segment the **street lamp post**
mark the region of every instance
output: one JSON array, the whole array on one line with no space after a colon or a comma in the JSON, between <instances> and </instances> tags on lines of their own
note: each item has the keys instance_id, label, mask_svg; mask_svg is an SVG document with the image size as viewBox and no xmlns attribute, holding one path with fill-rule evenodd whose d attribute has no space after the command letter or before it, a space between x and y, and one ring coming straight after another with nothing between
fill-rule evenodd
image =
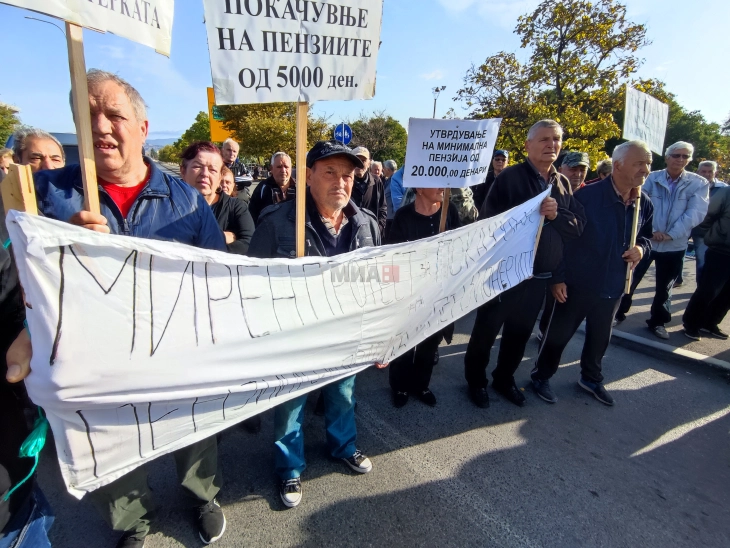
<instances>
[{"instance_id":1,"label":"street lamp post","mask_svg":"<svg viewBox=\"0 0 730 548\"><path fill-rule=\"evenodd\" d=\"M436 116L436 104L440 93L444 90L445 90L446 86L444 85L445 86L435 87L432 90L432 91L434 99L434 103L433 116L431 117L435 118Z\"/></svg>"}]
</instances>

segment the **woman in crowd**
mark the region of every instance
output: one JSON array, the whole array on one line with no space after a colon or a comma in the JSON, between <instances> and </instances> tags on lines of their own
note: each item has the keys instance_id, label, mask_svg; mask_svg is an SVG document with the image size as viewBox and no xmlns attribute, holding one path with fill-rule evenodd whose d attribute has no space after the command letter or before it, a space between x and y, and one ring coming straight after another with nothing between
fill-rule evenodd
<instances>
[{"instance_id":1,"label":"woman in crowd","mask_svg":"<svg viewBox=\"0 0 730 548\"><path fill-rule=\"evenodd\" d=\"M413 395L431 407L436 405L436 398L429 388L433 368L438 360L438 347L443 337L450 343L453 332L452 324L429 337L390 363L389 378L395 407L400 408L408 402L409 395ZM391 244L417 240L439 234L442 203L444 195L444 188L416 188L415 193L415 200L397 210L386 243ZM447 231L461 226L457 209L453 204L449 203L446 225Z\"/></svg>"},{"instance_id":2,"label":"woman in crowd","mask_svg":"<svg viewBox=\"0 0 730 548\"><path fill-rule=\"evenodd\" d=\"M229 253L244 254L248 251L249 244L255 228L246 203L242 201L231 197L224 192L218 192L221 182L221 176L224 165L220 150L213 144L209 142L197 142L192 144L184 150L181 156L181 176L186 183L196 188L211 207L219 225L224 234Z\"/></svg>"}]
</instances>

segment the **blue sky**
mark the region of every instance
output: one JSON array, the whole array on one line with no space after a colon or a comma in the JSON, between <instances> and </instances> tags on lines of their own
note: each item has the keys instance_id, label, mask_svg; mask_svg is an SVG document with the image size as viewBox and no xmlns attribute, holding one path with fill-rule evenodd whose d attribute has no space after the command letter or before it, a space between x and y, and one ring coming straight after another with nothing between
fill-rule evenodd
<instances>
[{"instance_id":1,"label":"blue sky","mask_svg":"<svg viewBox=\"0 0 730 548\"><path fill-rule=\"evenodd\" d=\"M464 112L452 99L468 67L501 50L517 51L520 43L512 32L517 16L533 9L539 2L535 0L386 0L378 66L378 84L376 98L370 101L330 102L314 104L315 112L328 115L332 123L383 109L406 125L409 117L431 117L433 105L432 86L447 85L438 102L437 115L442 116L452 105L461 116ZM645 60L639 75L662 79L687 109L701 111L709 121L722 122L730 113L730 70L727 24L730 19L730 0L700 0L690 3L673 0L626 0L631 19L648 25L648 34L653 43L639 52ZM150 49L113 35L85 31L86 65L117 73L138 88L149 106L151 138L179 136L192 122L197 112L207 109L205 89L211 82L202 0L177 0L173 28L172 54L169 60ZM37 14L0 4L0 45L6 56L5 69L0 84L0 101L19 106L22 122L52 131L74 131L68 103L69 79L65 40L57 28L24 18ZM522 49L519 57L527 57Z\"/></svg>"}]
</instances>

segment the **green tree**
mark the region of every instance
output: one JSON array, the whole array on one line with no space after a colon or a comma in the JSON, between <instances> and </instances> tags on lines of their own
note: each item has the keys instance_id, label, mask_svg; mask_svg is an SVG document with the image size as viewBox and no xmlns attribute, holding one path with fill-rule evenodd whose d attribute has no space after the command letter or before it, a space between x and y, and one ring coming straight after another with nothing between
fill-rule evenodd
<instances>
[{"instance_id":1,"label":"green tree","mask_svg":"<svg viewBox=\"0 0 730 548\"><path fill-rule=\"evenodd\" d=\"M296 103L261 103L263 104L231 105L218 107L224 119L223 124L226 129L231 132L239 143L241 156L253 158L262 163L266 163L272 154L278 151L287 152L294 160L296 149ZM327 139L329 125L326 118L313 116L310 111L307 124L307 133L308 147L313 146L318 140Z\"/></svg>"},{"instance_id":2,"label":"green tree","mask_svg":"<svg viewBox=\"0 0 730 548\"><path fill-rule=\"evenodd\" d=\"M377 111L370 115L361 114L358 120L348 122L352 130L352 140L349 145L350 147L363 146L367 148L373 158L379 161L394 160L400 166L404 164L408 134L405 128L395 119L382 111Z\"/></svg>"},{"instance_id":3,"label":"green tree","mask_svg":"<svg viewBox=\"0 0 730 548\"><path fill-rule=\"evenodd\" d=\"M177 150L174 145L166 145L159 149L158 156L159 162L172 163L179 163L180 159L180 154L181 150Z\"/></svg>"},{"instance_id":4,"label":"green tree","mask_svg":"<svg viewBox=\"0 0 730 548\"><path fill-rule=\"evenodd\" d=\"M192 125L182 134L181 138L171 145L167 145L161 148L159 152L159 158L161 162L175 163L179 163L181 153L192 143L198 141L210 141L210 126L208 114L202 111L197 114Z\"/></svg>"},{"instance_id":5,"label":"green tree","mask_svg":"<svg viewBox=\"0 0 730 548\"><path fill-rule=\"evenodd\" d=\"M605 155L606 140L619 135L619 129L611 114L618 109L618 89L640 65L640 60L633 54L648 43L645 26L627 21L625 6L613 0L586 1L582 0L544 0L533 13L520 16L514 32L521 38L521 47L530 51L529 63L521 63L515 54L503 51L489 57L479 66L472 66L466 73L464 85L455 98L471 109L470 117L477 118L503 117L498 147L509 149L513 154L512 160L524 159L523 145L529 126L543 118L554 118L564 129L564 149L581 150L589 154L594 164Z\"/></svg>"},{"instance_id":6,"label":"green tree","mask_svg":"<svg viewBox=\"0 0 730 548\"><path fill-rule=\"evenodd\" d=\"M17 128L20 125L20 121L17 115L17 110L3 103L0 103L0 148L2 148L7 140Z\"/></svg>"}]
</instances>

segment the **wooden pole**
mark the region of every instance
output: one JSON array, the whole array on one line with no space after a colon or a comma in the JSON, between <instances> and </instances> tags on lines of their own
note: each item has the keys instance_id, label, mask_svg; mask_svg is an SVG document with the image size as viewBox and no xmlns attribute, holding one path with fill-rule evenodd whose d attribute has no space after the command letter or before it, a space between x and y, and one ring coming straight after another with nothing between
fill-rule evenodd
<instances>
[{"instance_id":1,"label":"wooden pole","mask_svg":"<svg viewBox=\"0 0 730 548\"><path fill-rule=\"evenodd\" d=\"M36 215L38 214L37 203L31 169L29 165L23 165L11 164L8 169L8 173L0 185L5 213L12 209Z\"/></svg>"},{"instance_id":2,"label":"wooden pole","mask_svg":"<svg viewBox=\"0 0 730 548\"><path fill-rule=\"evenodd\" d=\"M94 213L100 213L99 198L94 156L93 139L92 135L85 61L83 45L83 27L66 21L66 32L69 64L72 92L72 100L74 120L76 126L83 185L84 191L84 209Z\"/></svg>"},{"instance_id":3,"label":"wooden pole","mask_svg":"<svg viewBox=\"0 0 730 548\"><path fill-rule=\"evenodd\" d=\"M296 131L296 165L297 169L296 176L296 257L302 257L305 255L305 229L306 207L306 171L308 104L307 102L297 102L297 108Z\"/></svg>"},{"instance_id":4,"label":"wooden pole","mask_svg":"<svg viewBox=\"0 0 730 548\"><path fill-rule=\"evenodd\" d=\"M533 263L538 248L542 230L544 225L545 216L541 214L540 218L538 230L536 236L535 242L533 250Z\"/></svg>"},{"instance_id":5,"label":"wooden pole","mask_svg":"<svg viewBox=\"0 0 730 548\"><path fill-rule=\"evenodd\" d=\"M632 225L632 229L629 249L633 248L636 244L640 211L641 191L639 187L639 192L634 203L635 208ZM625 294L629 294L631 290L633 271L631 263L628 263L626 273Z\"/></svg>"},{"instance_id":6,"label":"wooden pole","mask_svg":"<svg viewBox=\"0 0 730 548\"><path fill-rule=\"evenodd\" d=\"M439 233L445 232L446 223L447 219L450 200L450 188L444 188L444 195L442 203L440 222Z\"/></svg>"}]
</instances>

